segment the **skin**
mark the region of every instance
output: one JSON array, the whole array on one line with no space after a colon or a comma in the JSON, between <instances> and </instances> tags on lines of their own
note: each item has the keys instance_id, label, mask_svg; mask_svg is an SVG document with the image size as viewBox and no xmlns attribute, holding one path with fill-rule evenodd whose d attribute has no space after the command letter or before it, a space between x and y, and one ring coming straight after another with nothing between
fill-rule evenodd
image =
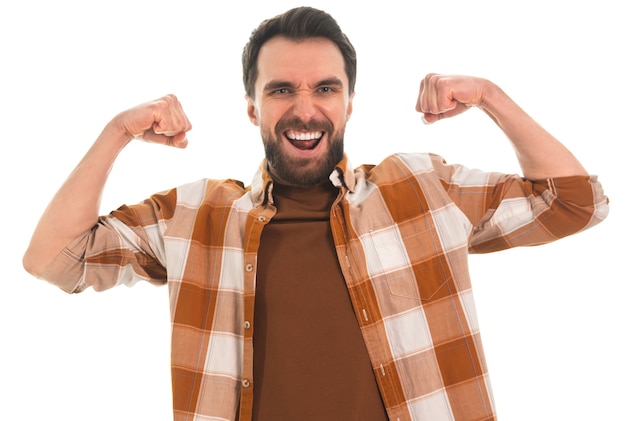
<instances>
[{"instance_id":1,"label":"skin","mask_svg":"<svg viewBox=\"0 0 626 421\"><path fill-rule=\"evenodd\" d=\"M281 156L281 161L270 161L270 171L281 182L299 185L311 185L328 175L328 157L334 143L343 143L343 131L352 111L352 95L347 92L348 85L343 60L336 46L325 39L312 39L296 42L277 36L262 46L259 58L259 76L256 82L254 98L247 97L247 112L252 123L259 126L264 143ZM97 223L101 196L109 173L118 154L133 138L180 148L187 146L186 133L191 129L191 125L175 95L168 96L136 106L115 116L106 126L84 157L55 195L41 217L23 259L25 270L39 277L64 246L90 229ZM556 139L541 127L500 89L490 81L476 77L429 74L422 81L416 107L427 124L460 114L470 107L478 107L487 113L509 138L518 158L525 177L535 179L588 174L576 158ZM287 136L321 135L320 142L301 141L299 149Z\"/></svg>"},{"instance_id":2,"label":"skin","mask_svg":"<svg viewBox=\"0 0 626 421\"><path fill-rule=\"evenodd\" d=\"M94 143L54 196L42 215L36 227L27 250L23 258L23 267L34 276L40 277L48 265L66 244L90 230L97 222L103 189L114 162L121 150L134 138L183 149L187 144L186 132L192 127L176 97L171 94L160 99L142 104L119 114L107 124Z\"/></svg>"},{"instance_id":3,"label":"skin","mask_svg":"<svg viewBox=\"0 0 626 421\"><path fill-rule=\"evenodd\" d=\"M270 173L280 182L293 185L308 186L328 181L328 176L343 154L343 133L352 111L353 94L348 94L348 78L345 72L343 57L335 44L325 38L314 38L296 41L278 35L262 45L258 60L258 76L255 86L254 99L247 96L249 118L252 123L259 126L269 162Z\"/></svg>"},{"instance_id":4,"label":"skin","mask_svg":"<svg viewBox=\"0 0 626 421\"><path fill-rule=\"evenodd\" d=\"M491 117L509 139L515 151L524 176L531 180L577 175L587 175L586 170L569 150L536 122L496 85L485 79L465 76L429 74L422 81L415 111L423 113L423 120L427 125L442 119L459 115L471 107L478 107Z\"/></svg>"}]
</instances>

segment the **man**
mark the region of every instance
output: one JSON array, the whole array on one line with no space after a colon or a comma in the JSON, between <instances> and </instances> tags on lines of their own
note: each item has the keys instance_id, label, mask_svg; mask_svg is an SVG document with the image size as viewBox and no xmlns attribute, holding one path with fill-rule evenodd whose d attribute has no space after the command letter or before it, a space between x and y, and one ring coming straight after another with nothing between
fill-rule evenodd
<instances>
[{"instance_id":1,"label":"man","mask_svg":"<svg viewBox=\"0 0 626 421\"><path fill-rule=\"evenodd\" d=\"M25 269L71 293L90 287L99 290L143 280L169 286L172 316L172 380L175 419L311 420L494 420L495 412L478 330L467 267L467 254L545 243L593 226L607 216L608 202L599 184L564 146L531 119L502 90L484 78L428 74L422 82L416 107L427 123L456 115L473 106L483 109L511 140L525 177L469 170L430 154L397 154L376 165L351 169L343 150L343 133L352 112L357 54L332 17L314 8L297 8L262 23L253 33L242 55L249 120L259 127L267 156L249 187L237 181L203 180L155 195L135 206L126 206L99 218L99 200L112 164L125 145L135 138L184 148L191 125L175 96L168 96L122 112L109 123L43 213L24 258Z\"/></svg>"}]
</instances>

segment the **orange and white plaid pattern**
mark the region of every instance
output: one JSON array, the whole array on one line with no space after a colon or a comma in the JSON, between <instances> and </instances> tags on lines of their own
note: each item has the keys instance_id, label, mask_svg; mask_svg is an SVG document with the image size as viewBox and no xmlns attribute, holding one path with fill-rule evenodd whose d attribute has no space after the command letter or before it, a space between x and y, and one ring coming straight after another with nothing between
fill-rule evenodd
<instances>
[{"instance_id":1,"label":"orange and white plaid pattern","mask_svg":"<svg viewBox=\"0 0 626 421\"><path fill-rule=\"evenodd\" d=\"M439 156L426 154L397 154L374 166L363 166L352 171L345 157L330 177L338 189L338 198L331 210L331 224L337 255L390 420L496 420L495 410L477 322L468 269L468 253L484 253L513 247L546 243L593 226L606 217L609 203L595 177L578 176L531 181L512 175L487 173L445 163ZM261 231L275 213L272 197L272 181L262 165L249 188L234 180L201 180L151 197L139 205L124 206L101 219L94 229L68 246L50 265L43 277L68 292L79 292L89 287L99 290L143 280L169 286L172 324L172 375L174 416L175 420L250 420L254 383L252 378L255 276Z\"/></svg>"}]
</instances>

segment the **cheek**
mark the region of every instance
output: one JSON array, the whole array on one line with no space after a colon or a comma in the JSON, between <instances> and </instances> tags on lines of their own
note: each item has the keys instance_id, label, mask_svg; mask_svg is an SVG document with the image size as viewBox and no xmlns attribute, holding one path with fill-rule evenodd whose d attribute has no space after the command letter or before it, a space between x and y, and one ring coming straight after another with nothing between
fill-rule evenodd
<instances>
[{"instance_id":1,"label":"cheek","mask_svg":"<svg viewBox=\"0 0 626 421\"><path fill-rule=\"evenodd\" d=\"M323 108L323 113L329 118L333 118L331 119L338 122L341 121L346 121L349 119L352 112L352 108L351 101L345 100L347 101L341 101L330 104Z\"/></svg>"},{"instance_id":2,"label":"cheek","mask_svg":"<svg viewBox=\"0 0 626 421\"><path fill-rule=\"evenodd\" d=\"M262 130L272 132L273 134L276 125L276 121L266 114L263 114L263 117L258 120L260 124L258 124L261 128Z\"/></svg>"},{"instance_id":3,"label":"cheek","mask_svg":"<svg viewBox=\"0 0 626 421\"><path fill-rule=\"evenodd\" d=\"M257 113L256 111L258 125L266 127L274 127L279 120L284 116L284 112L278 107L274 106L268 106L266 105L261 108L257 108Z\"/></svg>"}]
</instances>

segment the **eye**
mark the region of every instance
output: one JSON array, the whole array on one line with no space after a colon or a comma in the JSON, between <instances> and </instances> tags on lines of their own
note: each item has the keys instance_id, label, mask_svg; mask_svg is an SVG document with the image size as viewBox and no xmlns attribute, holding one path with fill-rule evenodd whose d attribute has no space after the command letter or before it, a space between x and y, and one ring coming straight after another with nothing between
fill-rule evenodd
<instances>
[{"instance_id":1,"label":"eye","mask_svg":"<svg viewBox=\"0 0 626 421\"><path fill-rule=\"evenodd\" d=\"M288 88L278 88L272 92L272 94L277 95L287 94L290 92Z\"/></svg>"},{"instance_id":2,"label":"eye","mask_svg":"<svg viewBox=\"0 0 626 421\"><path fill-rule=\"evenodd\" d=\"M319 88L319 92L323 94L329 94L334 92L334 90L332 87L328 86L324 86Z\"/></svg>"}]
</instances>

